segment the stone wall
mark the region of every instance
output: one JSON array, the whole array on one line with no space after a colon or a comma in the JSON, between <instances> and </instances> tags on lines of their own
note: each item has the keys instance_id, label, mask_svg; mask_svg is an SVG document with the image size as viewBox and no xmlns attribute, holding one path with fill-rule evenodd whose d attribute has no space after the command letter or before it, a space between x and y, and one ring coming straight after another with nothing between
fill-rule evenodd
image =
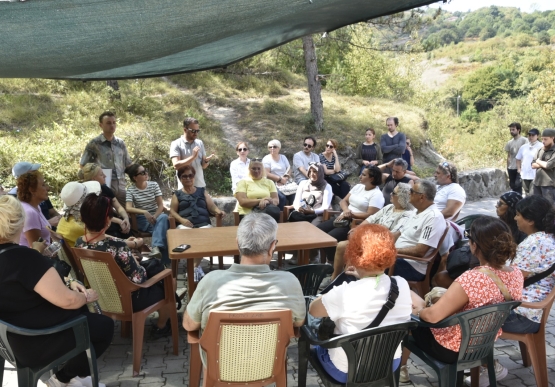
<instances>
[{"instance_id":1,"label":"stone wall","mask_svg":"<svg viewBox=\"0 0 555 387\"><path fill-rule=\"evenodd\" d=\"M490 168L476 170L463 172L459 173L459 184L465 189L467 196L467 201L474 201L488 197L497 197L510 190L506 172L498 169Z\"/></svg>"}]
</instances>

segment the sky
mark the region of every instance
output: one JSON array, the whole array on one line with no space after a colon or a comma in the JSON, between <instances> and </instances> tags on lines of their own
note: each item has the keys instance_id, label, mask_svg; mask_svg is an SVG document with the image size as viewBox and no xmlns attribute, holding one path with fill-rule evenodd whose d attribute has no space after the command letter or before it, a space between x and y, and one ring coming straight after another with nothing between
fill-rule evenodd
<instances>
[{"instance_id":1,"label":"sky","mask_svg":"<svg viewBox=\"0 0 555 387\"><path fill-rule=\"evenodd\" d=\"M442 2L432 4L431 7L436 7L441 6L442 9L452 12L457 11L462 11L475 10L484 7L488 7L492 5L508 7L513 7L520 8L521 11L528 12L532 12L535 10L543 11L555 9L555 0L478 0L452 0L446 4L440 3Z\"/></svg>"}]
</instances>

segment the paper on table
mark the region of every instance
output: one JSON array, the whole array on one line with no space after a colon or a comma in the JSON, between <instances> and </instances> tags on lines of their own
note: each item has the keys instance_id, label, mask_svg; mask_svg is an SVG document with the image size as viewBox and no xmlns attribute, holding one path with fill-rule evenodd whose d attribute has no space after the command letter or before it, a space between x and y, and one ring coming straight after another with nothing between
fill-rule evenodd
<instances>
[{"instance_id":1,"label":"paper on table","mask_svg":"<svg viewBox=\"0 0 555 387\"><path fill-rule=\"evenodd\" d=\"M102 170L106 177L106 182L109 187L112 177L112 169L102 169Z\"/></svg>"}]
</instances>

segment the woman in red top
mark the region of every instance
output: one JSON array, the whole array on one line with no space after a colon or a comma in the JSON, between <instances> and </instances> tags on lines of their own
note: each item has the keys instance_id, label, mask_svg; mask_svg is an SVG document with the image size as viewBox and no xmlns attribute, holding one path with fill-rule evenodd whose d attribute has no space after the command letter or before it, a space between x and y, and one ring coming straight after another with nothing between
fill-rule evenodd
<instances>
[{"instance_id":1,"label":"woman in red top","mask_svg":"<svg viewBox=\"0 0 555 387\"><path fill-rule=\"evenodd\" d=\"M489 275L484 273L486 270L498 276L502 283L505 284L513 300L518 301L522 299L523 276L521 271L505 265L507 261L514 258L516 251L516 245L513 240L511 231L507 225L499 219L487 216L483 216L473 221L468 237L471 252L480 260L480 266L466 272L457 278L442 297L432 306L426 307L424 300L413 301L413 313L419 316L422 320L432 323L436 323L454 314L492 304L505 302L505 298L493 280ZM460 326L456 325L447 328L433 329L420 327L412 332L417 345L433 357L447 363L453 363L457 361L461 338L461 331ZM403 355L400 381L404 380L409 381L406 365L410 352L406 351ZM500 329L497 338L502 334Z\"/></svg>"}]
</instances>

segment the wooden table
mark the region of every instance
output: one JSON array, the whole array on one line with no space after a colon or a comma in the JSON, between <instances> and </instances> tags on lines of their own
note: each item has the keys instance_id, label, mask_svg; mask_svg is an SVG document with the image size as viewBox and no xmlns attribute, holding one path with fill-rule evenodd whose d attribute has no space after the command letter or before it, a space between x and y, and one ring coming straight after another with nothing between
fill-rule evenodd
<instances>
[{"instance_id":1,"label":"wooden table","mask_svg":"<svg viewBox=\"0 0 555 387\"><path fill-rule=\"evenodd\" d=\"M214 256L227 256L239 254L236 238L238 226L225 227L202 228L192 229L170 229L167 233L169 256L172 262L172 270L176 279L179 260L199 258ZM299 264L307 264L309 259L309 250L337 246L337 240L308 222L295 222L293 223L279 223L277 234L278 243L275 251L283 251L300 250ZM191 262L187 267L188 294L190 299L196 288L194 280L194 266ZM187 244L192 245L189 249L180 253L172 252L173 248L181 244Z\"/></svg>"}]
</instances>

